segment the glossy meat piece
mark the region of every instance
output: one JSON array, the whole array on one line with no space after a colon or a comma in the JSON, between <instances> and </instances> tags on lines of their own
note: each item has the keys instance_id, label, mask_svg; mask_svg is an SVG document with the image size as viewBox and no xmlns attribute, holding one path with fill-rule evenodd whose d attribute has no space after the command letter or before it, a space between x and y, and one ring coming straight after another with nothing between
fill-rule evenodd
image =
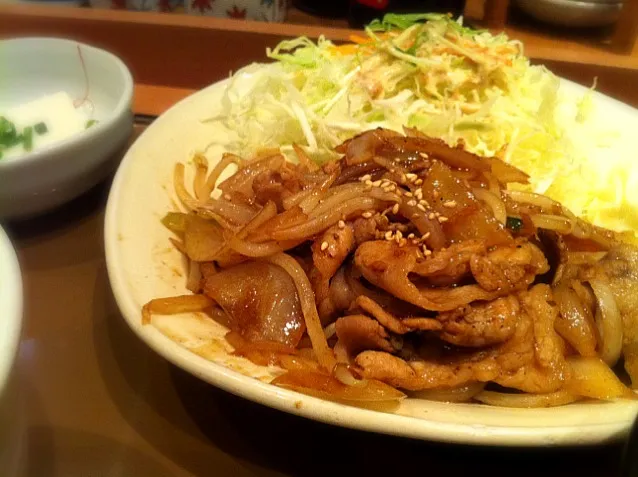
<instances>
[{"instance_id":1,"label":"glossy meat piece","mask_svg":"<svg viewBox=\"0 0 638 477\"><path fill-rule=\"evenodd\" d=\"M424 287L418 288L410 279L409 274L414 272L417 267L417 261L422 259L421 253L418 247L412 246L399 247L395 242L382 240L367 242L359 246L355 254L355 264L367 280L398 298L427 310L436 311L448 311L476 300L490 300L499 296L498 292L488 292L476 285L470 285L453 288L436 288Z\"/></svg>"},{"instance_id":2,"label":"glossy meat piece","mask_svg":"<svg viewBox=\"0 0 638 477\"><path fill-rule=\"evenodd\" d=\"M408 361L384 352L376 351L365 351L356 356L355 363L361 367L364 377L379 380L400 388L410 390L430 389L440 387L456 387L473 381L486 382L491 381L528 392L541 393L552 392L560 388L568 376L568 368L562 353L561 341L552 327L557 311L550 303L552 294L546 285L537 285L529 291L519 294L521 310L515 332L509 340L498 346L463 354L458 349L449 356L441 356L430 359L414 358Z\"/></svg>"},{"instance_id":3,"label":"glossy meat piece","mask_svg":"<svg viewBox=\"0 0 638 477\"><path fill-rule=\"evenodd\" d=\"M638 389L638 248L628 244L614 246L600 264L609 278L609 284L623 320L623 353L625 360L625 367L632 380L632 386Z\"/></svg>"},{"instance_id":4,"label":"glossy meat piece","mask_svg":"<svg viewBox=\"0 0 638 477\"><path fill-rule=\"evenodd\" d=\"M393 348L389 341L389 336L385 329L375 320L363 315L351 315L337 319L335 324L336 328L336 333L340 343L342 343L350 356L354 356L364 350L380 350L392 352Z\"/></svg>"},{"instance_id":5,"label":"glossy meat piece","mask_svg":"<svg viewBox=\"0 0 638 477\"><path fill-rule=\"evenodd\" d=\"M353 227L348 223L342 229L337 225L328 228L323 235L316 239L312 246L312 260L314 266L309 276L315 295L315 301L324 326L336 310L330 298L330 281L349 254L355 248Z\"/></svg>"},{"instance_id":6,"label":"glossy meat piece","mask_svg":"<svg viewBox=\"0 0 638 477\"><path fill-rule=\"evenodd\" d=\"M514 245L500 246L484 255L476 255L471 258L470 266L473 276L482 288L489 291L501 291L508 292L525 288L533 282L536 276L549 271L549 265L542 251L532 243L525 241L519 241Z\"/></svg>"},{"instance_id":7,"label":"glossy meat piece","mask_svg":"<svg viewBox=\"0 0 638 477\"><path fill-rule=\"evenodd\" d=\"M204 293L217 302L229 316L229 324L231 329L250 341L272 341L295 347L305 331L304 321L295 285L290 276L279 267L263 262L251 262L233 267L208 276L203 281Z\"/></svg>"},{"instance_id":8,"label":"glossy meat piece","mask_svg":"<svg viewBox=\"0 0 638 477\"><path fill-rule=\"evenodd\" d=\"M405 334L412 331L419 330L425 331L428 330L439 330L442 326L437 320L429 318L423 318L415 317L400 319L386 310L380 305L370 298L366 296L359 296L356 301L357 306L375 318L383 327L396 334Z\"/></svg>"},{"instance_id":9,"label":"glossy meat piece","mask_svg":"<svg viewBox=\"0 0 638 477\"><path fill-rule=\"evenodd\" d=\"M493 302L470 304L456 310L441 313L436 317L442 325L443 329L439 336L443 340L455 345L467 347L483 347L503 343L513 336L517 326L520 313L520 306L518 300L513 296L497 298Z\"/></svg>"},{"instance_id":10,"label":"glossy meat piece","mask_svg":"<svg viewBox=\"0 0 638 477\"><path fill-rule=\"evenodd\" d=\"M503 386L515 388L530 393L547 393L557 391L569 376L569 369L563 353L563 347L560 339L554 328L554 323L558 314L557 308L551 304L552 300L550 288L546 285L537 285L530 290L519 295L523 311L523 316L529 318L518 325L530 330L518 340L514 339L504 345L503 354L500 358L501 362L502 372L495 382ZM529 353L530 343L533 351L533 359L527 362L522 367L513 366L507 361L520 352Z\"/></svg>"}]
</instances>

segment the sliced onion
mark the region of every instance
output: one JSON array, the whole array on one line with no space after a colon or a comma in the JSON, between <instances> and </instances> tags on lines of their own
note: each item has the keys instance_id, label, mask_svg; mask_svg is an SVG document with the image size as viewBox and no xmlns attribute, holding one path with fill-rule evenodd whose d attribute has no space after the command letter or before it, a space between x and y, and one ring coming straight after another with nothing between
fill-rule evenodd
<instances>
[{"instance_id":1,"label":"sliced onion","mask_svg":"<svg viewBox=\"0 0 638 477\"><path fill-rule=\"evenodd\" d=\"M186 286L186 288L194 293L199 293L201 286L201 280L202 276L200 267L198 262L191 260L189 260L188 276Z\"/></svg>"},{"instance_id":2,"label":"sliced onion","mask_svg":"<svg viewBox=\"0 0 638 477\"><path fill-rule=\"evenodd\" d=\"M602 341L600 349L600 356L603 361L610 366L614 366L620 357L622 349L623 336L622 319L612 292L608 284L603 279L590 279L589 283L593 289L597 304L595 319Z\"/></svg>"},{"instance_id":3,"label":"sliced onion","mask_svg":"<svg viewBox=\"0 0 638 477\"><path fill-rule=\"evenodd\" d=\"M299 163L307 168L310 172L317 171L319 167L306 153L301 147L296 144L291 145L297 156Z\"/></svg>"},{"instance_id":4,"label":"sliced onion","mask_svg":"<svg viewBox=\"0 0 638 477\"><path fill-rule=\"evenodd\" d=\"M201 154L195 154L193 161L195 165L195 176L193 186L195 193L196 198L201 202L204 201L210 197L210 194L206 195L206 178L208 170L208 162L205 156Z\"/></svg>"},{"instance_id":5,"label":"sliced onion","mask_svg":"<svg viewBox=\"0 0 638 477\"><path fill-rule=\"evenodd\" d=\"M347 365L342 363L338 363L335 367L333 372L333 376L342 383L348 386L364 386L367 384L367 380L363 379L359 379L355 378L349 369Z\"/></svg>"},{"instance_id":6,"label":"sliced onion","mask_svg":"<svg viewBox=\"0 0 638 477\"><path fill-rule=\"evenodd\" d=\"M488 391L484 391L474 396L474 399L485 404L502 407L521 408L542 408L560 406L574 402L580 399L579 396L574 395L567 391L563 390L545 394L514 394Z\"/></svg>"},{"instance_id":7,"label":"sliced onion","mask_svg":"<svg viewBox=\"0 0 638 477\"><path fill-rule=\"evenodd\" d=\"M236 252L247 257L256 258L267 257L284 251L293 248L301 243L300 241L271 241L260 243L254 243L243 240L238 237L233 237L228 240L228 246Z\"/></svg>"},{"instance_id":8,"label":"sliced onion","mask_svg":"<svg viewBox=\"0 0 638 477\"><path fill-rule=\"evenodd\" d=\"M535 227L548 230L552 230L562 234L570 234L574 228L574 223L566 217L556 215L542 214L537 214L530 217Z\"/></svg>"},{"instance_id":9,"label":"sliced onion","mask_svg":"<svg viewBox=\"0 0 638 477\"><path fill-rule=\"evenodd\" d=\"M561 207L559 203L543 195L527 191L513 190L503 190L503 192L516 202L525 203L540 207L545 210L552 210L556 207L560 208Z\"/></svg>"},{"instance_id":10,"label":"sliced onion","mask_svg":"<svg viewBox=\"0 0 638 477\"><path fill-rule=\"evenodd\" d=\"M467 402L471 400L484 389L486 383L477 382L473 382L462 386L451 388L428 389L426 390L410 393L410 397L420 399L444 402Z\"/></svg>"},{"instance_id":11,"label":"sliced onion","mask_svg":"<svg viewBox=\"0 0 638 477\"><path fill-rule=\"evenodd\" d=\"M206 181L205 187L202 192L202 193L206 198L210 197L216 186L218 180L224 170L232 164L239 166L243 161L240 157L233 154L224 154L221 159L213 169L209 175Z\"/></svg>"},{"instance_id":12,"label":"sliced onion","mask_svg":"<svg viewBox=\"0 0 638 477\"><path fill-rule=\"evenodd\" d=\"M566 256L567 258L567 263L571 265L592 265L598 262L604 258L607 252L570 252L568 251Z\"/></svg>"},{"instance_id":13,"label":"sliced onion","mask_svg":"<svg viewBox=\"0 0 638 477\"><path fill-rule=\"evenodd\" d=\"M366 188L365 184L361 183L349 183L339 186L333 187L322 197L317 206L312 212L312 215L317 215L325 212L344 202L364 195Z\"/></svg>"},{"instance_id":14,"label":"sliced onion","mask_svg":"<svg viewBox=\"0 0 638 477\"><path fill-rule=\"evenodd\" d=\"M321 215L312 217L306 222L286 229L274 231L271 235L274 240L292 240L307 239L319 233L335 224L345 216L346 217L356 212L376 209L378 206L378 200L368 197L358 197L345 202L327 211Z\"/></svg>"},{"instance_id":15,"label":"sliced onion","mask_svg":"<svg viewBox=\"0 0 638 477\"><path fill-rule=\"evenodd\" d=\"M505 224L507 219L507 215L506 208L504 202L500 198L492 192L486 189L478 188L474 188L472 191L476 198L484 203L489 206L492 211L494 216L501 224Z\"/></svg>"},{"instance_id":16,"label":"sliced onion","mask_svg":"<svg viewBox=\"0 0 638 477\"><path fill-rule=\"evenodd\" d=\"M333 322L325 327L323 331L326 338L326 339L330 339L331 338L335 335L336 331L336 322Z\"/></svg>"},{"instance_id":17,"label":"sliced onion","mask_svg":"<svg viewBox=\"0 0 638 477\"><path fill-rule=\"evenodd\" d=\"M154 299L145 304L142 310L142 324L149 324L151 321L151 315L156 314L167 315L203 311L213 306L215 303L211 298L205 295L183 295L173 297Z\"/></svg>"},{"instance_id":18,"label":"sliced onion","mask_svg":"<svg viewBox=\"0 0 638 477\"><path fill-rule=\"evenodd\" d=\"M291 277L295 284L303 313L307 332L310 339L319 364L328 372L332 372L336 363L335 357L326 340L317 310L313 290L308 278L305 272L297 261L289 255L282 253L267 258L267 261L283 268Z\"/></svg>"},{"instance_id":19,"label":"sliced onion","mask_svg":"<svg viewBox=\"0 0 638 477\"><path fill-rule=\"evenodd\" d=\"M187 190L184 183L184 177L185 169L184 164L180 163L175 164L173 178L174 188L179 199L185 207L191 211L195 211L198 206L198 202Z\"/></svg>"}]
</instances>

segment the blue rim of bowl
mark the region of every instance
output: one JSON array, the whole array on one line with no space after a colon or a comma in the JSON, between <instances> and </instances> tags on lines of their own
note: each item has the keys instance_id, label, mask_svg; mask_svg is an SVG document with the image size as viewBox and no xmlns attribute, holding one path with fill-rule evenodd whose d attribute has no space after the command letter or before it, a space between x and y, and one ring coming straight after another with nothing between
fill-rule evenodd
<instances>
[{"instance_id":1,"label":"blue rim of bowl","mask_svg":"<svg viewBox=\"0 0 638 477\"><path fill-rule=\"evenodd\" d=\"M116 55L106 50L84 43L69 39L53 37L24 37L0 40L0 45L22 42L31 42L48 41L93 50L107 57L117 65L123 76L124 84L124 90L115 107L105 120L100 121L91 128L62 140L29 152L11 161L0 161L0 172L4 169L19 167L46 157L54 150L63 149L69 145L92 140L129 110L132 105L134 86L132 74L124 62Z\"/></svg>"}]
</instances>

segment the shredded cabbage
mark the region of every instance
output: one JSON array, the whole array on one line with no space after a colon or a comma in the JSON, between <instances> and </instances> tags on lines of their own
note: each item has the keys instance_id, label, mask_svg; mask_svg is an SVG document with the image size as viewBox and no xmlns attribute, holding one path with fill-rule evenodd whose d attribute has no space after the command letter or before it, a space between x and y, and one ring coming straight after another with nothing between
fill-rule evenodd
<instances>
[{"instance_id":1,"label":"shredded cabbage","mask_svg":"<svg viewBox=\"0 0 638 477\"><path fill-rule=\"evenodd\" d=\"M499 156L531 175L531 189L559 200L576 213L596 222L618 229L638 228L636 214L625 221L623 214L634 207L629 201L625 170L608 171L609 180L604 183L594 180L600 175L574 145L564 121L559 120L558 109L561 103L560 80L543 66L532 65L524 55L522 44L505 36L470 29L444 15L419 14L415 15L390 15L366 27L366 36L354 36L351 43L336 45L323 37L314 42L304 37L282 42L266 54L276 62L249 66L239 71L231 78L222 103L222 113L217 119L238 135L232 146L239 154L250 154L261 148L278 147L291 152L293 143L301 146L320 162L333 158L335 146L355 134L377 127L401 130L405 124L454 145L462 140L468 150L486 156ZM586 94L577 105L571 121L575 124L585 123L593 108L591 94ZM573 194L584 187L589 188L587 193Z\"/></svg>"}]
</instances>

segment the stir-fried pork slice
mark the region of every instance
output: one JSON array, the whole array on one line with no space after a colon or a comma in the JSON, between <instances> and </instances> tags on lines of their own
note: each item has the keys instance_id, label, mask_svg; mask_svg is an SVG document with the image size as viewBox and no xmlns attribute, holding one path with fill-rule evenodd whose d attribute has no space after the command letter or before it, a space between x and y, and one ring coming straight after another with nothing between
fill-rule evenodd
<instances>
[{"instance_id":1,"label":"stir-fried pork slice","mask_svg":"<svg viewBox=\"0 0 638 477\"><path fill-rule=\"evenodd\" d=\"M489 292L476 285L470 285L454 288L434 288L426 287L419 288L409 279L409 274L415 271L418 261L423 258L418 247L409 245L402 247L393 242L383 240L366 242L358 247L355 256L355 263L366 279L373 284L385 290L396 297L427 310L438 311L449 311L476 300L491 300L498 296L498 292Z\"/></svg>"},{"instance_id":2,"label":"stir-fried pork slice","mask_svg":"<svg viewBox=\"0 0 638 477\"><path fill-rule=\"evenodd\" d=\"M507 245L498 247L484 255L474 255L470 263L470 268L475 279L482 288L488 291L502 291L507 292L524 289L534 281L536 275L543 274L549 270L549 265L542 251L532 243L524 241L520 241L511 247Z\"/></svg>"},{"instance_id":3,"label":"stir-fried pork slice","mask_svg":"<svg viewBox=\"0 0 638 477\"><path fill-rule=\"evenodd\" d=\"M364 351L355 358L356 364L361 367L364 377L383 381L394 386L409 390L419 390L440 387L455 387L474 381L484 382L493 381L505 386L512 387L528 392L542 393L555 391L561 387L568 374L568 369L562 353L560 340L553 329L553 324L557 311L549 302L551 295L548 286L538 285L531 290L520 294L520 312L514 334L509 340L498 346L469 353L463 353L457 350L449 357L444 356L430 360L414 359L407 361L384 352L376 351Z\"/></svg>"},{"instance_id":4,"label":"stir-fried pork slice","mask_svg":"<svg viewBox=\"0 0 638 477\"><path fill-rule=\"evenodd\" d=\"M625 360L625 367L632 380L633 387L638 389L638 248L627 244L622 244L612 248L601 262L601 266L609 278L609 284L623 320L623 353Z\"/></svg>"},{"instance_id":5,"label":"stir-fried pork slice","mask_svg":"<svg viewBox=\"0 0 638 477\"><path fill-rule=\"evenodd\" d=\"M512 337L516 329L520 312L519 302L513 295L496 299L491 302L469 304L461 308L452 311L440 313L436 318L441 322L443 330L439 336L445 341L458 346L473 347L483 347L503 343Z\"/></svg>"},{"instance_id":6,"label":"stir-fried pork slice","mask_svg":"<svg viewBox=\"0 0 638 477\"><path fill-rule=\"evenodd\" d=\"M508 372L504 363L501 364L505 371L494 381L501 385L532 393L546 393L553 392L559 389L567 378L569 373L569 369L563 354L563 347L559 337L554 328L554 323L558 315L557 307L550 304L552 300L551 291L547 285L537 285L531 289L519 295L524 314L529 319L526 325L531 328L530 333L534 339L530 341L512 342L505 344L503 356L506 358L521 349L527 352L527 343L533 342L534 358L521 367L507 366Z\"/></svg>"},{"instance_id":7,"label":"stir-fried pork slice","mask_svg":"<svg viewBox=\"0 0 638 477\"><path fill-rule=\"evenodd\" d=\"M436 330L440 330L442 326L435 318L411 317L400 319L386 310L380 305L369 297L361 295L356 300L356 305L364 311L374 317L382 326L396 334L405 334L412 331L419 330L425 331Z\"/></svg>"},{"instance_id":8,"label":"stir-fried pork slice","mask_svg":"<svg viewBox=\"0 0 638 477\"><path fill-rule=\"evenodd\" d=\"M372 160L378 149L382 147L384 143L384 139L390 137L400 136L399 133L389 130L381 128L365 132L358 135L338 146L334 149L340 153L345 153L345 161L347 165L353 165L366 162Z\"/></svg>"},{"instance_id":9,"label":"stir-fried pork slice","mask_svg":"<svg viewBox=\"0 0 638 477\"><path fill-rule=\"evenodd\" d=\"M455 284L469 274L470 270L470 262L473 256L486 253L486 248L484 242L473 240L467 240L438 251L434 251L427 260L417 261L416 265L413 272L423 277L427 277L429 282L433 285L438 286L447 286Z\"/></svg>"},{"instance_id":10,"label":"stir-fried pork slice","mask_svg":"<svg viewBox=\"0 0 638 477\"><path fill-rule=\"evenodd\" d=\"M347 351L350 356L355 356L363 350L380 350L392 352L393 348L390 343L388 334L384 328L375 320L363 315L351 315L337 319L335 324L337 337Z\"/></svg>"},{"instance_id":11,"label":"stir-fried pork slice","mask_svg":"<svg viewBox=\"0 0 638 477\"><path fill-rule=\"evenodd\" d=\"M310 273L310 279L315 295L315 299L321 319L325 322L336 311L334 305L330 300L330 280L341 266L348 255L355 247L353 227L349 223L342 226L336 225L329 228L312 244L312 255L314 268Z\"/></svg>"},{"instance_id":12,"label":"stir-fried pork slice","mask_svg":"<svg viewBox=\"0 0 638 477\"><path fill-rule=\"evenodd\" d=\"M208 276L203 281L204 293L216 301L228 315L231 329L250 341L272 341L296 347L305 330L304 320L296 288L289 274L277 266L263 262L250 262L233 267Z\"/></svg>"}]
</instances>

